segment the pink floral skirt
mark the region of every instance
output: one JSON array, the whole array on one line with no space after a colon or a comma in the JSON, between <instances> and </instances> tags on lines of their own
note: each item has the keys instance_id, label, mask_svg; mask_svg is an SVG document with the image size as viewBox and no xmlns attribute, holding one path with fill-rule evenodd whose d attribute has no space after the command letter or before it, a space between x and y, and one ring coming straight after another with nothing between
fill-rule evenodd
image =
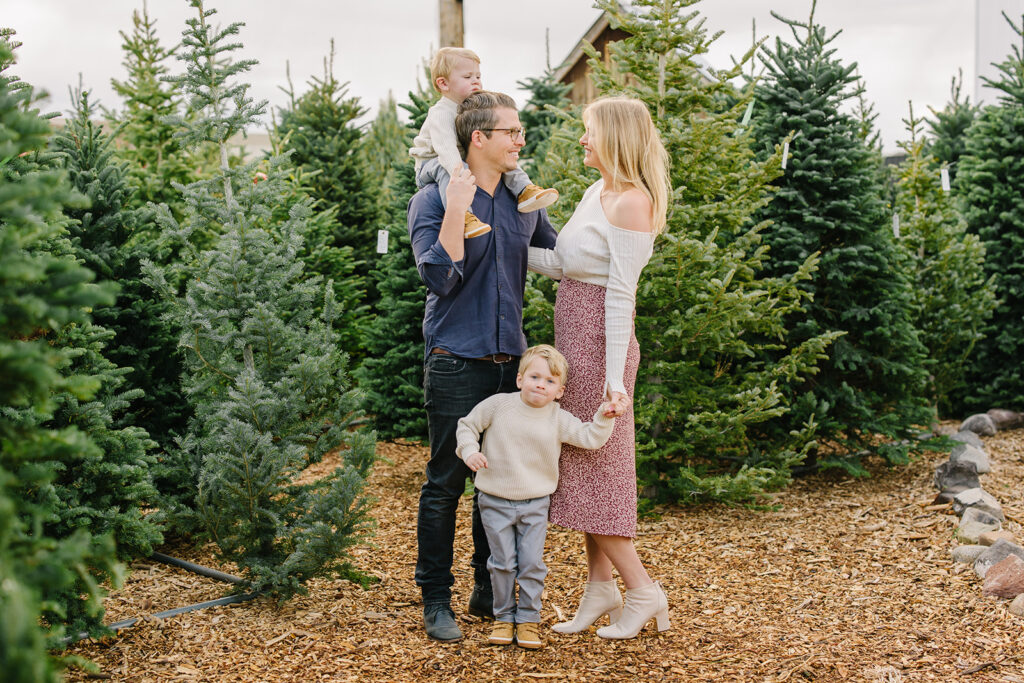
<instances>
[{"instance_id":1,"label":"pink floral skirt","mask_svg":"<svg viewBox=\"0 0 1024 683\"><path fill-rule=\"evenodd\" d=\"M634 417L631 406L626 414L617 418L613 433L605 446L596 450L588 450L564 444L561 450L558 487L551 498L549 520L555 524L583 532L632 538L636 536L637 504ZM554 315L555 345L569 362L569 376L560 406L584 421L590 421L604 398L605 372L605 288L565 278L557 289ZM624 382L629 395L633 395L640 355L635 334L631 334L626 361Z\"/></svg>"}]
</instances>

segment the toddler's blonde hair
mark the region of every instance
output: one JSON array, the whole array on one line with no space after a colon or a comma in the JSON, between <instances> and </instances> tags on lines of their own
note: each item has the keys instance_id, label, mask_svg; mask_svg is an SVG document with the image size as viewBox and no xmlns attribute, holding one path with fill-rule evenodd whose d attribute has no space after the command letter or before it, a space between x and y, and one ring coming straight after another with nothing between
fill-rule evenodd
<instances>
[{"instance_id":1,"label":"toddler's blonde hair","mask_svg":"<svg viewBox=\"0 0 1024 683\"><path fill-rule=\"evenodd\" d=\"M567 380L568 370L568 364L565 358L557 349L550 345L544 344L540 344L528 348L521 357L518 370L519 374L523 374L531 362L537 358L544 358L548 365L550 373L561 380L561 385L565 386Z\"/></svg>"},{"instance_id":2,"label":"toddler's blonde hair","mask_svg":"<svg viewBox=\"0 0 1024 683\"><path fill-rule=\"evenodd\" d=\"M460 58L466 58L480 64L480 59L475 52L466 48L454 47L443 47L438 50L433 57L430 66L431 77L433 86L436 91L441 92L437 85L437 79L442 78L449 79L456 60Z\"/></svg>"}]
</instances>

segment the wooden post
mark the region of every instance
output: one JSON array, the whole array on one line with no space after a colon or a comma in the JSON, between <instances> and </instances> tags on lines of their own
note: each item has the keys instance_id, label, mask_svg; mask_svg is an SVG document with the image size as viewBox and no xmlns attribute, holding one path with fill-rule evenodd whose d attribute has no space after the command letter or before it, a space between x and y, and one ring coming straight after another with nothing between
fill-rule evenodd
<instances>
[{"instance_id":1,"label":"wooden post","mask_svg":"<svg viewBox=\"0 0 1024 683\"><path fill-rule=\"evenodd\" d=\"M463 47L464 34L463 5L462 0L439 0L440 6L440 47Z\"/></svg>"}]
</instances>

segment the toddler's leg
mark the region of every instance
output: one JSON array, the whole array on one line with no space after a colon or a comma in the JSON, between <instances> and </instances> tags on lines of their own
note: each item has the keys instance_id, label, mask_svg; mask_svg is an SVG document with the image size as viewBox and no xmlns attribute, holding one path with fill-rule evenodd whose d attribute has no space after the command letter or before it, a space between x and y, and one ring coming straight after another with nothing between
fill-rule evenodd
<instances>
[{"instance_id":1,"label":"toddler's leg","mask_svg":"<svg viewBox=\"0 0 1024 683\"><path fill-rule=\"evenodd\" d=\"M518 212L527 213L545 208L556 202L559 197L557 190L553 188L542 188L532 183L525 172L518 168L503 175L503 182L518 199Z\"/></svg>"},{"instance_id":2,"label":"toddler's leg","mask_svg":"<svg viewBox=\"0 0 1024 683\"><path fill-rule=\"evenodd\" d=\"M423 163L420 170L417 174L417 183L422 174L424 181L423 185L435 181L438 185L442 204L447 210L447 199L446 192L450 179L450 174L440 163L436 157ZM491 231L491 226L479 220L471 211L466 211L464 236L468 239L483 235Z\"/></svg>"},{"instance_id":3,"label":"toddler's leg","mask_svg":"<svg viewBox=\"0 0 1024 683\"><path fill-rule=\"evenodd\" d=\"M500 622L512 623L516 622L515 607L516 543L514 509L509 501L478 491L478 503L483 524L486 532L491 554L487 564L490 575L494 600L493 608L495 621Z\"/></svg>"},{"instance_id":4,"label":"toddler's leg","mask_svg":"<svg viewBox=\"0 0 1024 683\"><path fill-rule=\"evenodd\" d=\"M540 621L541 597L545 578L548 571L543 559L548 517L549 497L545 496L527 501L516 501L519 512L515 527L515 533L518 541L517 556L519 593L516 614L517 623Z\"/></svg>"},{"instance_id":5,"label":"toddler's leg","mask_svg":"<svg viewBox=\"0 0 1024 683\"><path fill-rule=\"evenodd\" d=\"M443 167L436 157L422 163L416 173L416 181L418 187L422 187L432 182L436 183L439 188L440 198L445 209L447 209L447 202L446 191L450 178L450 174Z\"/></svg>"}]
</instances>

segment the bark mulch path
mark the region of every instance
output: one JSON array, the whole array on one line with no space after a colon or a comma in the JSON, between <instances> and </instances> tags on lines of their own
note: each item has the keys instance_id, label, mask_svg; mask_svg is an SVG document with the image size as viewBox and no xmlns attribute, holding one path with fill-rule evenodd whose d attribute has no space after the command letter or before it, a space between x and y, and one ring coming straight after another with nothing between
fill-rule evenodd
<instances>
[{"instance_id":1,"label":"bark mulch path","mask_svg":"<svg viewBox=\"0 0 1024 683\"><path fill-rule=\"evenodd\" d=\"M642 521L637 545L652 575L664 584L671 605L672 630L658 635L651 624L635 641L603 641L592 631L567 637L544 629L547 647L538 651L486 645L490 625L463 614L473 578L469 570L469 505L460 505L454 605L466 638L447 646L428 640L422 632L420 596L414 582L416 506L427 449L414 445L380 444L380 453L390 461L378 463L371 483L379 527L372 546L355 550L357 567L380 580L367 591L345 580L315 580L308 595L282 604L263 599L230 607L212 608L164 620L147 620L111 639L81 642L70 651L98 663L103 678L119 681L393 681L565 680L569 681L652 680L677 681L1024 681L1024 619L1009 614L1006 601L984 596L971 568L950 562L955 515L931 508L933 468L946 456L936 454L895 470L878 469L870 480L843 480L820 476L797 481L778 497L779 510L767 512L721 506L661 510L660 518ZM145 560L136 564L125 586L106 599L108 623L221 596L227 585ZM1004 504L1009 529L1024 541L1024 429L985 439L994 470L982 478L983 486ZM548 577L543 618L545 627L574 612L585 570L579 536L551 526L547 544ZM216 562L210 549L170 547L163 552L232 573L233 568ZM71 672L70 681L95 679L86 673Z\"/></svg>"}]
</instances>

